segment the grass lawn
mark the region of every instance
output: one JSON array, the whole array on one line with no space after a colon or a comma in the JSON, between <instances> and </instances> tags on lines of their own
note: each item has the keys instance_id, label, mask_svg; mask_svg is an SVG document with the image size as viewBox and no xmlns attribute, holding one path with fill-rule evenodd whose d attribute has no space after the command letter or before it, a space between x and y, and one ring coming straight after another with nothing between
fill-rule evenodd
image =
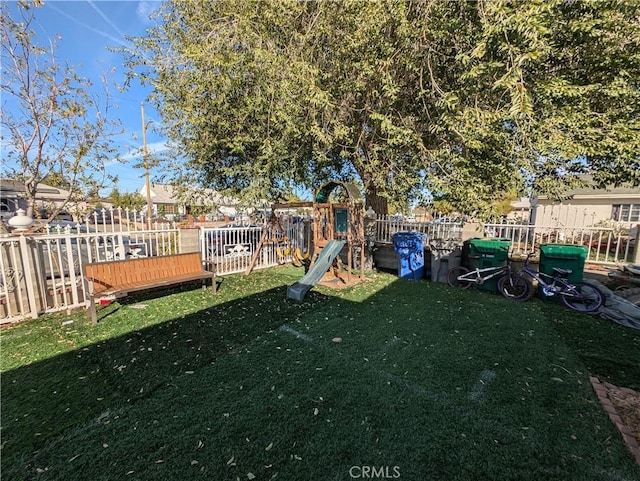
<instances>
[{"instance_id":1,"label":"grass lawn","mask_svg":"<svg viewBox=\"0 0 640 481\"><path fill-rule=\"evenodd\" d=\"M400 280L392 275L371 273L367 282L340 292L316 287L301 305L286 298L286 286L301 278L302 270L287 266L224 278L217 297L196 287L127 298L99 310L100 323L94 327L83 314L45 316L1 331L2 478L8 480L344 480L374 478L424 481L475 480L640 480L640 471L600 404L588 381L590 374L620 386L640 390L640 333L599 318L576 314L559 305L535 300L521 305L486 292L457 290L441 284Z\"/></svg>"}]
</instances>

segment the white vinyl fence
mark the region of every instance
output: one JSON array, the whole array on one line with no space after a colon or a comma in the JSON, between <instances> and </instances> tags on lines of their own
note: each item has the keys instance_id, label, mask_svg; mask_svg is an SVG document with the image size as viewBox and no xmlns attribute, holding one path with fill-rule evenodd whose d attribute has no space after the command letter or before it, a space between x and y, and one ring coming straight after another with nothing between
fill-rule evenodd
<instances>
[{"instance_id":1,"label":"white vinyl fence","mask_svg":"<svg viewBox=\"0 0 640 481\"><path fill-rule=\"evenodd\" d=\"M391 244L393 241L393 235L400 232L416 232L425 234L427 242L436 241L442 241L461 240L464 222L461 220L445 216L441 216L426 220L409 220L403 217L384 215L386 216L377 216L375 223L375 242L385 244Z\"/></svg>"},{"instance_id":2,"label":"white vinyl fence","mask_svg":"<svg viewBox=\"0 0 640 481\"><path fill-rule=\"evenodd\" d=\"M511 254L517 257L523 257L532 252L536 252L541 244L565 244L586 246L587 250L586 263L612 265L628 263L640 263L639 238L638 224L619 222L604 226L590 226L586 227L576 226L569 227L554 225L540 226L510 221L499 223L484 223L483 232L478 234L487 238L505 238L511 241ZM442 242L449 244L463 241L463 222L454 218L442 216L425 221L409 220L394 216L378 216L375 222L375 231L373 235L375 242L391 244L394 234L400 232L417 232L425 234L427 244Z\"/></svg>"},{"instance_id":3,"label":"white vinyl fence","mask_svg":"<svg viewBox=\"0 0 640 481\"><path fill-rule=\"evenodd\" d=\"M218 274L245 273L259 245L263 232L263 226L252 224L230 224L222 227L201 227L200 242L200 249L205 260L215 262ZM265 239L256 262L255 269L271 267L291 261L293 253L297 247L301 253L308 249L312 242L311 227L310 222L294 221L288 217L281 222L286 238L279 232L273 233L277 237Z\"/></svg>"},{"instance_id":4,"label":"white vinyl fence","mask_svg":"<svg viewBox=\"0 0 640 481\"><path fill-rule=\"evenodd\" d=\"M139 224L129 224L127 230L120 230L124 225L91 223L56 222L41 234L18 235L0 238L0 323L12 322L30 317L34 318L43 313L74 309L85 305L86 289L83 277L84 264L90 263L176 253L180 244L180 232L174 225L156 225L150 230Z\"/></svg>"},{"instance_id":5,"label":"white vinyl fence","mask_svg":"<svg viewBox=\"0 0 640 481\"><path fill-rule=\"evenodd\" d=\"M86 306L86 288L83 277L83 266L88 263L140 257L155 256L199 250L204 260L215 262L219 274L241 273L247 270L260 242L264 226L233 224L218 227L182 228L175 224L155 224L149 227L127 212L125 216L94 218L82 224L58 222L41 234L16 235L0 238L0 324L10 323L45 313L75 309ZM538 227L526 224L497 223L484 225L484 236L511 239L513 255L524 255L537 250L540 244L553 243L582 245L588 248L587 262L605 264L638 262L638 225L618 225L607 227ZM419 232L425 234L427 242L462 242L463 221L446 217L419 221L387 216L367 220L367 241L391 245L395 232ZM289 262L296 249L304 253L312 243L311 222L293 218L284 218L282 224L288 241L279 233L266 240L256 259L255 270Z\"/></svg>"},{"instance_id":6,"label":"white vinyl fence","mask_svg":"<svg viewBox=\"0 0 640 481\"><path fill-rule=\"evenodd\" d=\"M577 227L537 226L525 224L506 223L484 224L484 237L504 238L511 240L511 251L514 256L523 256L536 251L541 244L563 244L578 245L587 247L587 255L586 262L594 264L620 264L638 262L638 225L622 223L606 227Z\"/></svg>"},{"instance_id":7,"label":"white vinyl fence","mask_svg":"<svg viewBox=\"0 0 640 481\"><path fill-rule=\"evenodd\" d=\"M59 221L52 224L43 233L11 236L0 238L0 324L10 323L45 313L75 309L86 306L86 287L83 276L84 264L123 259L165 255L196 250L200 250L204 259L215 262L218 274L245 272L262 236L263 227L255 225L192 229L183 229L174 224L153 224L150 229L142 223L117 218L111 223L105 216L82 224ZM273 266L290 261L292 252L298 247L303 251L309 244L309 223L283 223L289 241L288 245L281 236L265 243L256 262L255 269Z\"/></svg>"}]
</instances>

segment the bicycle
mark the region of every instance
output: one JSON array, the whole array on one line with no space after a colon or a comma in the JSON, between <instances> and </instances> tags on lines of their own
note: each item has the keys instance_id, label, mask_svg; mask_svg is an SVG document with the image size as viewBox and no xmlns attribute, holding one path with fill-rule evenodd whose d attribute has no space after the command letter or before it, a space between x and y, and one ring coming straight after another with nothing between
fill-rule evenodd
<instances>
[{"instance_id":1,"label":"bicycle","mask_svg":"<svg viewBox=\"0 0 640 481\"><path fill-rule=\"evenodd\" d=\"M476 267L473 271L463 266L452 267L447 274L447 284L453 287L460 287L463 289L467 289L474 285L476 286L484 284L488 280L501 276L506 277L512 277L512 268L510 262L507 257L507 262L505 265L482 268ZM482 258L479 256L471 256L472 260ZM500 277L499 282L502 277Z\"/></svg>"},{"instance_id":2,"label":"bicycle","mask_svg":"<svg viewBox=\"0 0 640 481\"><path fill-rule=\"evenodd\" d=\"M604 296L599 289L592 285L584 282L570 282L567 277L572 273L572 269L553 268L554 276L533 270L529 267L530 259L536 253L530 253L526 258L523 268L518 274L498 280L498 290L504 297L519 301L526 301L533 297L535 290L533 282L535 280L546 296L553 296L558 295L565 306L578 312L589 313L597 311L604 304Z\"/></svg>"}]
</instances>

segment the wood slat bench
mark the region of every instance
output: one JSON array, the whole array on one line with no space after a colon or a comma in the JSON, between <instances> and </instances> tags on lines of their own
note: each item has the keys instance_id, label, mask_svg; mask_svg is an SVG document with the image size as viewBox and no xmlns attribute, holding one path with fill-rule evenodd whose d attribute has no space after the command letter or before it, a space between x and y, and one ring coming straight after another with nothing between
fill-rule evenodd
<instances>
[{"instance_id":1,"label":"wood slat bench","mask_svg":"<svg viewBox=\"0 0 640 481\"><path fill-rule=\"evenodd\" d=\"M84 268L86 291L89 297L89 312L92 322L97 324L96 298L119 295L126 295L131 292L145 290L198 280L202 280L204 289L206 279L211 279L213 292L216 293L216 275L215 264L212 264L212 271L204 270L200 252L112 261L97 263L86 264Z\"/></svg>"}]
</instances>

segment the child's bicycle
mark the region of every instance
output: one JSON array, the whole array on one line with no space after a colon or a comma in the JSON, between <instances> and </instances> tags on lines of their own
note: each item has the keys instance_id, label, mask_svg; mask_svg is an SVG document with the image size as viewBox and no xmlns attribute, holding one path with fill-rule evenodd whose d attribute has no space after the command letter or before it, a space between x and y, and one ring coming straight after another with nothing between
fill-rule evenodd
<instances>
[{"instance_id":1,"label":"child's bicycle","mask_svg":"<svg viewBox=\"0 0 640 481\"><path fill-rule=\"evenodd\" d=\"M578 312L589 313L597 311L604 304L604 295L593 285L583 282L570 282L567 277L573 272L569 269L553 268L554 276L532 270L529 266L530 258L536 253L530 253L527 257L521 271L517 274L499 279L497 287L499 292L506 298L521 301L529 300L535 294L535 288L532 281L535 280L546 296L558 295L565 306Z\"/></svg>"},{"instance_id":2,"label":"child's bicycle","mask_svg":"<svg viewBox=\"0 0 640 481\"><path fill-rule=\"evenodd\" d=\"M459 287L464 289L468 289L472 286L478 286L483 284L489 280L498 277L498 282L504 277L512 278L513 273L510 261L508 259L505 265L482 268L476 268L471 270L463 266L452 267L447 274L447 284L453 287ZM476 257L472 256L471 259L479 259L479 256Z\"/></svg>"}]
</instances>

